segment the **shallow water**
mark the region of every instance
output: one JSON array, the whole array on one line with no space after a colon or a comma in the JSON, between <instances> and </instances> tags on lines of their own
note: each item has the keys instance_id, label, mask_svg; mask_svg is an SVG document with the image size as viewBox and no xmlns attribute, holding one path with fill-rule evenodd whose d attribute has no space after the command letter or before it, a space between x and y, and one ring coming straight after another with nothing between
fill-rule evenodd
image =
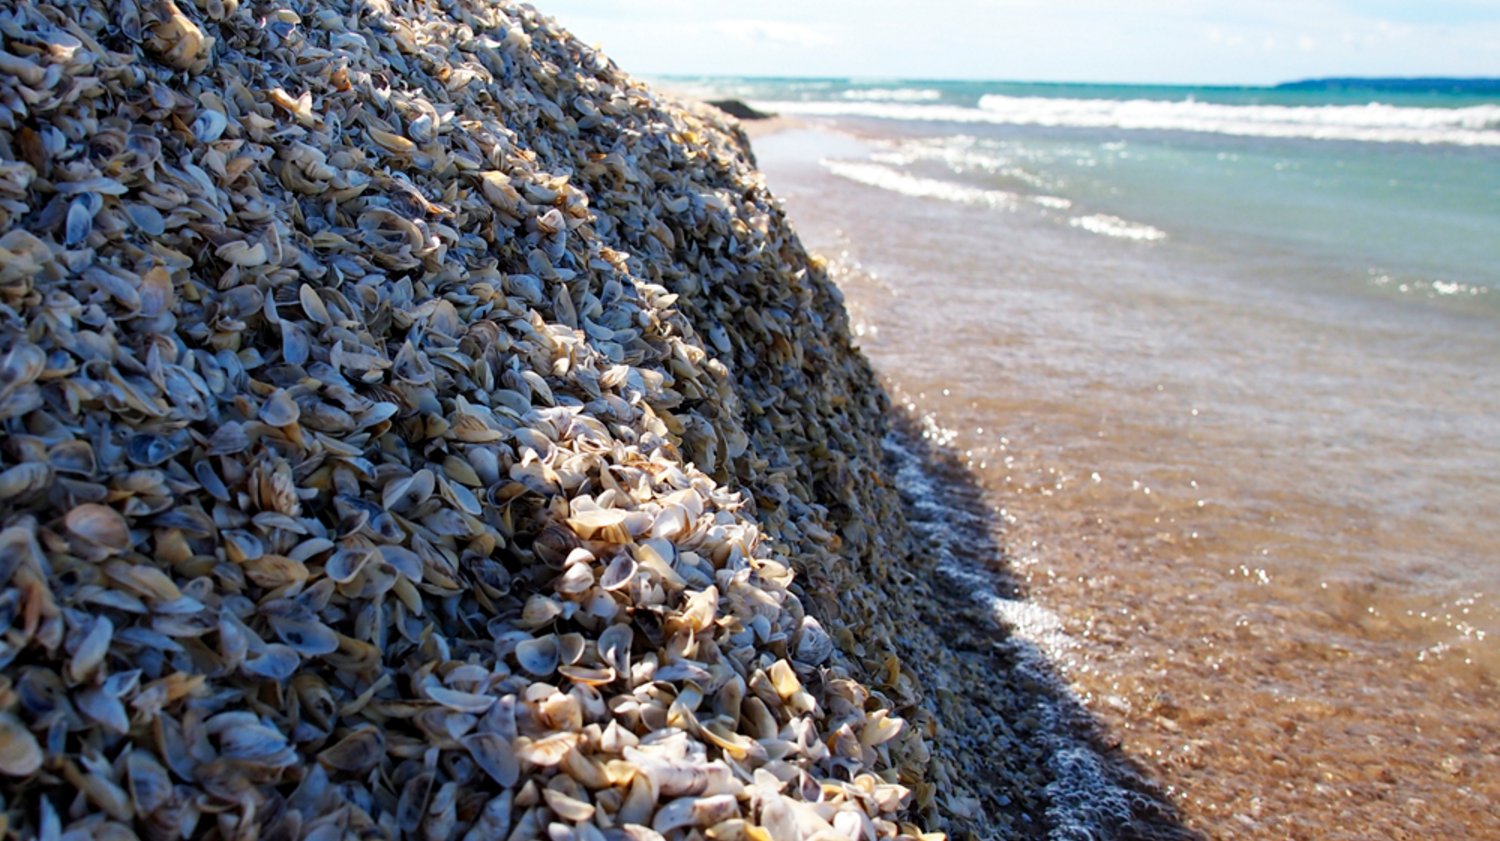
<instances>
[{"instance_id":1,"label":"shallow water","mask_svg":"<svg viewBox=\"0 0 1500 841\"><path fill-rule=\"evenodd\" d=\"M1198 829L1223 837L1500 837L1493 804L1500 802L1500 713L1495 703L1500 596L1500 439L1500 323L1490 294L1451 292L1400 280L1345 283L1339 249L1194 234L1192 227L1044 203L1012 174L964 172L948 160L920 154L947 136L931 127L844 120L757 139L759 162L811 248L827 256L840 276L866 352L935 438L963 453L1003 524L1008 564L1037 606L1062 617L1051 651L1092 712L1111 726L1129 754L1154 771Z\"/></svg>"}]
</instances>

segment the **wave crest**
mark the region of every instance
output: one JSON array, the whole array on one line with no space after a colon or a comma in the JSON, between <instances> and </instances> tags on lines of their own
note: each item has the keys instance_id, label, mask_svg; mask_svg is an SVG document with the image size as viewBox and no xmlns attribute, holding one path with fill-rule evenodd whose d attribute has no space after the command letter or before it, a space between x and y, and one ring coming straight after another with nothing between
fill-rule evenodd
<instances>
[{"instance_id":1,"label":"wave crest","mask_svg":"<svg viewBox=\"0 0 1500 841\"><path fill-rule=\"evenodd\" d=\"M1401 107L1376 103L1358 106L1227 105L1194 101L1079 99L985 95L977 107L886 101L757 102L757 106L781 113L815 116L846 116L900 120L1196 132L1274 138L1479 146L1500 146L1500 105L1483 105L1460 108Z\"/></svg>"},{"instance_id":2,"label":"wave crest","mask_svg":"<svg viewBox=\"0 0 1500 841\"><path fill-rule=\"evenodd\" d=\"M883 164L832 160L822 160L822 165L833 175L870 186L912 197L936 199L958 203L1006 209L1014 209L1020 197L1010 192L980 188L911 175Z\"/></svg>"},{"instance_id":3,"label":"wave crest","mask_svg":"<svg viewBox=\"0 0 1500 841\"><path fill-rule=\"evenodd\" d=\"M845 90L841 95L843 99L855 101L888 102L930 102L940 100L943 95L940 91L933 89L899 88L875 88Z\"/></svg>"},{"instance_id":4,"label":"wave crest","mask_svg":"<svg viewBox=\"0 0 1500 841\"><path fill-rule=\"evenodd\" d=\"M1140 241L1156 241L1166 238L1166 233L1149 225L1131 222L1122 218L1106 214L1095 214L1076 217L1069 220L1070 225L1095 234L1121 239Z\"/></svg>"},{"instance_id":5,"label":"wave crest","mask_svg":"<svg viewBox=\"0 0 1500 841\"><path fill-rule=\"evenodd\" d=\"M1486 105L1452 109L1403 107L1375 103L1359 106L1228 105L1193 101L1059 99L986 95L980 100L978 109L1004 122L1054 126L1174 130L1268 137L1385 142L1450 143L1461 145L1500 145L1500 106Z\"/></svg>"}]
</instances>

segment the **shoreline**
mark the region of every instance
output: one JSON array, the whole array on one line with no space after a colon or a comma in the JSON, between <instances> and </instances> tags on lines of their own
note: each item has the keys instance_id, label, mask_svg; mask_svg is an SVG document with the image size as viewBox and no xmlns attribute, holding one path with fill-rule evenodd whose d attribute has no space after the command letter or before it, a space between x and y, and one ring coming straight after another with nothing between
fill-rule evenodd
<instances>
[{"instance_id":1,"label":"shoreline","mask_svg":"<svg viewBox=\"0 0 1500 841\"><path fill-rule=\"evenodd\" d=\"M912 533L886 548L898 557L892 569L903 586L875 585L897 631L889 637L914 680L912 701L925 710L934 754L934 780L953 789L936 795L943 824L959 838L1014 838L1089 837L1183 841L1196 838L1151 773L1119 749L1119 744L1068 685L1043 641L1012 620L1036 611L1002 561L1001 528L973 475L951 449L932 440L924 419L905 408L906 398L887 381L875 388L894 402L880 421L891 426L884 439L883 484L900 494L900 525L880 527L891 535ZM754 142L817 127L817 122L795 117L742 120L726 116L725 122L752 141L746 152L754 159ZM844 300L852 318L857 315L857 301ZM821 273L825 261L814 255L812 265ZM962 590L968 597L956 602L949 593ZM829 604L824 619L838 611Z\"/></svg>"},{"instance_id":2,"label":"shoreline","mask_svg":"<svg viewBox=\"0 0 1500 841\"><path fill-rule=\"evenodd\" d=\"M922 328L900 302L914 294L985 300L948 306L939 298L930 305L957 338L979 329L973 316L1003 302L965 287L957 260L939 260L941 280L923 276L919 258L905 257L903 236L884 221L898 204L915 225L925 224L912 202L828 177L816 161L858 153L835 133L822 140L816 126L797 135L764 132L756 151L768 178L814 251L838 255L834 272L865 350L897 403L917 412L932 439L943 441L977 475L986 510L1003 520L1001 543L1009 572L1039 606L1054 612L1068 682L1112 743L1180 806L1186 826L1214 835L1332 837L1319 802L1337 796L1364 814L1347 831L1457 833L1483 838L1480 799L1496 787L1484 771L1496 763L1480 749L1496 722L1482 710L1494 684L1411 660L1390 672L1401 629L1361 618L1366 592L1357 586L1287 578L1286 591L1326 596L1266 602L1259 566L1223 553L1247 538L1224 526L1233 501L1203 490L1178 489L1213 500L1211 528L1191 496L1174 501L1171 486L1207 477L1177 463L1180 427L1141 424L1131 433L1120 416L1105 420L1083 401L1047 400L1029 392L1036 372L1013 366L989 386L980 375L946 376L921 359L934 351L904 337ZM1129 467L1103 460L1117 436L1140 448L1133 460L1156 472L1145 493L1114 492L1086 480L1092 469L1114 480ZM1398 707L1372 721L1365 700L1346 707L1337 698L1386 691ZM936 231L961 227L964 210L933 203L929 223ZM1031 276L1072 276L1067 250L1048 256ZM975 410L976 388L1018 390ZM983 263L1005 266L1021 261L1014 251L996 248ZM1039 287L1028 307L1051 307L1062 293ZM1007 248L1026 249L1046 239L1017 235ZM1051 230L1001 215L1034 236ZM1351 735L1365 730L1394 752ZM1224 563L1245 564L1247 572L1223 572ZM1148 252L1137 250L1134 265L1149 266ZM1278 534L1273 521L1260 534Z\"/></svg>"},{"instance_id":3,"label":"shoreline","mask_svg":"<svg viewBox=\"0 0 1500 841\"><path fill-rule=\"evenodd\" d=\"M904 646L925 687L945 687L942 695L968 697L962 708L945 699L930 709L942 726L955 728L935 741L940 746L959 740L992 755L970 771L997 783L984 787L981 813L960 805L956 814L969 820L989 815L988 837L1084 837L1184 841L1198 837L1186 827L1162 784L1135 758L1122 751L1118 740L1072 689L1046 638L1054 618L1028 597L1006 560L1005 530L980 483L960 453L934 437L929 418L911 410L918 404L893 381L882 377L882 388L891 394L890 418L894 428L885 438L886 467L902 497L906 520L918 540L910 549L910 573L919 577L895 599L924 619L923 634ZM754 142L818 126L804 118L778 118L738 122ZM852 319L860 323L861 295L834 274ZM941 593L964 592L961 605ZM996 825L997 815L1007 815L1011 823Z\"/></svg>"}]
</instances>

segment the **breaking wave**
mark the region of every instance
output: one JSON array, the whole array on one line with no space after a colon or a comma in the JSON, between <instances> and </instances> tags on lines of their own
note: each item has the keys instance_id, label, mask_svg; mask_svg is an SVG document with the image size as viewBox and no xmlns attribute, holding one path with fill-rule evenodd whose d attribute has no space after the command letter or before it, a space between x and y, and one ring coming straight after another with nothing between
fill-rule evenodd
<instances>
[{"instance_id":1,"label":"breaking wave","mask_svg":"<svg viewBox=\"0 0 1500 841\"><path fill-rule=\"evenodd\" d=\"M844 91L841 95L845 100L879 102L930 102L939 100L943 97L940 91L931 89L897 88L875 88L871 89L853 89Z\"/></svg>"},{"instance_id":2,"label":"breaking wave","mask_svg":"<svg viewBox=\"0 0 1500 841\"><path fill-rule=\"evenodd\" d=\"M1198 132L1257 137L1368 142L1500 146L1500 105L1483 105L1460 108L1401 107L1377 103L1358 106L1227 105L1194 101L1124 100L1028 97L985 95L975 107L891 101L764 102L756 105L779 113L815 116L848 116L901 120Z\"/></svg>"},{"instance_id":3,"label":"breaking wave","mask_svg":"<svg viewBox=\"0 0 1500 841\"><path fill-rule=\"evenodd\" d=\"M913 197L936 199L958 203L1006 209L1013 209L1022 197L1011 192L973 187L940 180L910 175L886 165L877 163L824 160L821 164L833 175L870 186Z\"/></svg>"},{"instance_id":4,"label":"breaking wave","mask_svg":"<svg viewBox=\"0 0 1500 841\"><path fill-rule=\"evenodd\" d=\"M1139 241L1155 241L1167 238L1166 233L1152 226L1133 222L1106 214L1095 214L1076 217L1069 220L1070 225L1092 233L1115 238Z\"/></svg>"},{"instance_id":5,"label":"breaking wave","mask_svg":"<svg viewBox=\"0 0 1500 841\"><path fill-rule=\"evenodd\" d=\"M907 196L1008 210L1013 210L1023 201L1053 210L1067 210L1073 203L1066 198L1044 195L1023 195L1001 190L986 189L908 174L883 163L842 161L825 159L821 163L832 175L852 181ZM1069 218L1068 223L1072 226L1099 235L1128 240L1147 242L1165 239L1168 234L1157 228L1106 214L1094 214Z\"/></svg>"}]
</instances>

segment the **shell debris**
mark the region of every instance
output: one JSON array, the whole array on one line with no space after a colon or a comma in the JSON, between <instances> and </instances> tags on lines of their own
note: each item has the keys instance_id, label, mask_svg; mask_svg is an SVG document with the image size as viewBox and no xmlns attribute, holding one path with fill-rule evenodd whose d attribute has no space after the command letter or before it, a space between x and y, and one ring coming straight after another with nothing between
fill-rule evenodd
<instances>
[{"instance_id":1,"label":"shell debris","mask_svg":"<svg viewBox=\"0 0 1500 841\"><path fill-rule=\"evenodd\" d=\"M761 179L737 123L655 93L531 8L504 0L19 0L0 10L0 756L0 814L15 837L815 838L913 838L942 820L920 691L891 652L895 632L873 582L891 578L884 528L901 527L897 497L876 487L885 399L851 342L838 291L802 248Z\"/></svg>"}]
</instances>

